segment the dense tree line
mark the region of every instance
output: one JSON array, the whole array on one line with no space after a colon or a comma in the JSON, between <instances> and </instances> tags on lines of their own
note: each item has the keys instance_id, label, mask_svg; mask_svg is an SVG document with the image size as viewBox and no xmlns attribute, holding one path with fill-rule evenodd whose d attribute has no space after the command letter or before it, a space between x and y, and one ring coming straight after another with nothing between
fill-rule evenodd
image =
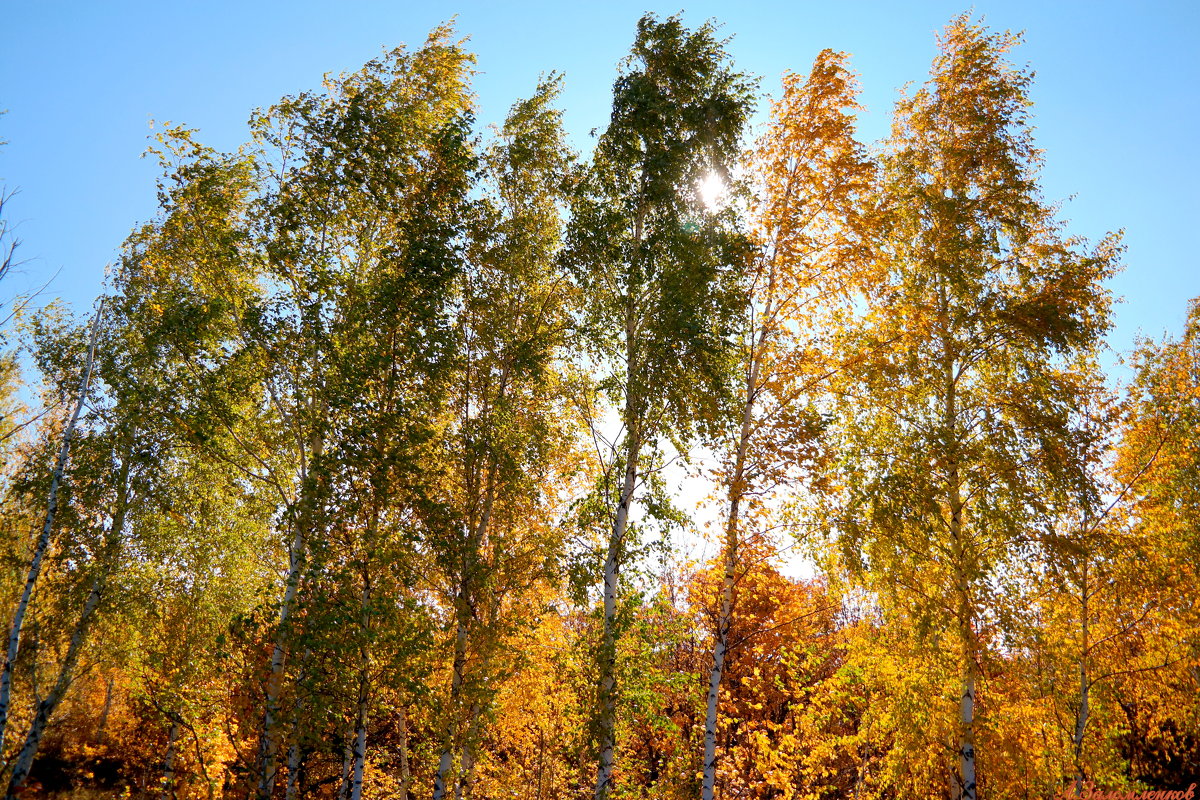
<instances>
[{"instance_id":1,"label":"dense tree line","mask_svg":"<svg viewBox=\"0 0 1200 800\"><path fill-rule=\"evenodd\" d=\"M473 57L449 27L251 116L251 140L235 152L215 152L181 126L159 136L159 216L132 233L93 313L79 320L57 305L17 319L3 366L2 590L9 633L0 683L0 773L9 797L308 798L1030 798L1108 788L1185 788L1200 770L1200 646L1195 567L1200 555L1200 303L1193 301L1183 338L1138 344L1130 386L1117 393L1099 367L1112 301L1104 282L1122 265L1119 234L1092 244L1072 235L1040 190L1026 70L1010 59L1019 38L959 16L944 29L928 81L897 102L890 136L871 147L856 138L857 80L844 53L822 51L807 74L788 74L761 130L750 132L757 84L737 71L714 26L645 16L614 84L611 120L586 158L569 148L556 103L563 79L550 75L485 133L474 119ZM711 493L697 518L675 486L684 463ZM679 539L707 534L717 556L694 564ZM788 553L802 554L816 571L808 581L784 576Z\"/></svg>"}]
</instances>

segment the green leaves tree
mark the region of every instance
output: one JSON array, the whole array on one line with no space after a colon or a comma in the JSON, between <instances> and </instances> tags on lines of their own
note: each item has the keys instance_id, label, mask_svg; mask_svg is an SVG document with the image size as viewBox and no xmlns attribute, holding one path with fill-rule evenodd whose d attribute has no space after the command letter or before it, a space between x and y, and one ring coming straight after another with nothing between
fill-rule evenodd
<instances>
[{"instance_id":1,"label":"green leaves tree","mask_svg":"<svg viewBox=\"0 0 1200 800\"><path fill-rule=\"evenodd\" d=\"M615 741L617 605L620 572L629 549L630 514L638 484L659 466L646 460L663 437L682 439L714 418L728 388L731 324L741 283L742 240L731 232L732 212L713 214L702 207L698 186L712 174L728 176L751 105L749 82L734 70L711 22L689 31L676 16L660 21L649 14L639 21L634 45L614 86L612 120L600 138L573 205L566 260L587 303L580 323L602 383L619 408L620 441L611 444L603 484L611 521L603 569L603 626L599 652L597 739L599 755L594 797L603 800L612 792Z\"/></svg>"}]
</instances>

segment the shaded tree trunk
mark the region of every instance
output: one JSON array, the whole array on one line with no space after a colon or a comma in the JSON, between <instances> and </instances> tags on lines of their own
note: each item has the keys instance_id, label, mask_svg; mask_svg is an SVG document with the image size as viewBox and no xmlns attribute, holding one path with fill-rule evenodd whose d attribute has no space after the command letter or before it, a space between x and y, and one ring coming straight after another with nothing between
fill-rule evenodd
<instances>
[{"instance_id":1,"label":"shaded tree trunk","mask_svg":"<svg viewBox=\"0 0 1200 800\"><path fill-rule=\"evenodd\" d=\"M399 771L398 800L409 800L409 793L412 783L412 777L410 768L408 747L409 733L407 723L406 709L402 705L398 711L399 741L398 745Z\"/></svg>"},{"instance_id":2,"label":"shaded tree trunk","mask_svg":"<svg viewBox=\"0 0 1200 800\"><path fill-rule=\"evenodd\" d=\"M475 749L480 733L480 727L482 719L482 707L477 700L472 706L470 711L468 727L461 750L460 767L460 773L455 792L455 800L465 800L469 795L475 764Z\"/></svg>"},{"instance_id":3,"label":"shaded tree trunk","mask_svg":"<svg viewBox=\"0 0 1200 800\"><path fill-rule=\"evenodd\" d=\"M179 722L173 720L169 731L167 747L163 767L162 789L160 795L160 800L171 800L174 795L175 771L175 750L180 727Z\"/></svg>"},{"instance_id":4,"label":"shaded tree trunk","mask_svg":"<svg viewBox=\"0 0 1200 800\"><path fill-rule=\"evenodd\" d=\"M1079 705L1076 717L1076 723L1073 739L1073 749L1075 772L1075 794L1081 797L1085 778L1083 763L1083 743L1089 716L1089 702L1090 686L1088 676L1089 634L1089 592L1087 562L1082 565L1081 610L1081 628L1082 638L1079 669Z\"/></svg>"},{"instance_id":5,"label":"shaded tree trunk","mask_svg":"<svg viewBox=\"0 0 1200 800\"><path fill-rule=\"evenodd\" d=\"M444 800L453 765L453 744L455 724L455 712L465 678L465 670L470 612L465 607L469 601L463 595L464 590L460 587L459 597L456 603L458 607L454 657L452 665L452 680L449 707L451 711L450 719L446 722L446 729L434 785L433 800Z\"/></svg>"},{"instance_id":6,"label":"shaded tree trunk","mask_svg":"<svg viewBox=\"0 0 1200 800\"><path fill-rule=\"evenodd\" d=\"M6 800L16 800L29 774L46 727L69 687L85 640L105 588L107 574L102 573L94 581L81 615L72 633L66 655L50 693L36 704L35 714L22 747L13 763L13 769L6 793Z\"/></svg>"},{"instance_id":7,"label":"shaded tree trunk","mask_svg":"<svg viewBox=\"0 0 1200 800\"><path fill-rule=\"evenodd\" d=\"M352 768L348 777L350 778L349 800L361 800L365 758L369 695L369 655L368 646L365 641L361 646L360 655L359 684L357 698L353 747ZM371 586L369 576L364 565L361 600L363 633L369 630L369 605L371 601Z\"/></svg>"},{"instance_id":8,"label":"shaded tree trunk","mask_svg":"<svg viewBox=\"0 0 1200 800\"><path fill-rule=\"evenodd\" d=\"M746 388L746 396L733 474L729 484L728 496L730 504L725 533L723 584L708 692L705 727L702 790L702 800L715 800L716 745L720 687L723 677L731 621L733 590L738 559L739 535L738 529L740 505L745 489L745 470L761 359L759 353L766 336L765 327L762 336L753 348ZM770 316L770 301L763 316Z\"/></svg>"},{"instance_id":9,"label":"shaded tree trunk","mask_svg":"<svg viewBox=\"0 0 1200 800\"><path fill-rule=\"evenodd\" d=\"M300 744L294 741L289 747L288 760L288 777L285 792L285 800L296 800L300 789L300 773L302 766L302 756Z\"/></svg>"},{"instance_id":10,"label":"shaded tree trunk","mask_svg":"<svg viewBox=\"0 0 1200 800\"><path fill-rule=\"evenodd\" d=\"M281 605L265 693L263 726L260 740L259 781L256 792L257 800L270 800L275 785L277 768L276 762L279 745L278 723L279 719L279 699L283 684L288 624L292 607L300 584L305 542L302 525L298 522L289 550L289 567L284 597Z\"/></svg>"},{"instance_id":11,"label":"shaded tree trunk","mask_svg":"<svg viewBox=\"0 0 1200 800\"><path fill-rule=\"evenodd\" d=\"M106 677L105 699L100 718L98 722L96 736L98 744L105 742L105 734L112 703L112 699L114 680L111 674Z\"/></svg>"},{"instance_id":12,"label":"shaded tree trunk","mask_svg":"<svg viewBox=\"0 0 1200 800\"><path fill-rule=\"evenodd\" d=\"M80 615L69 640L67 651L54 684L49 694L37 702L34 717L24 743L15 760L6 795L6 800L18 794L28 776L47 725L70 687L83 646L107 587L107 582L119 561L124 528L130 501L128 485L130 462L128 456L122 460L117 483L121 487L117 507L103 545L95 564L97 571Z\"/></svg>"},{"instance_id":13,"label":"shaded tree trunk","mask_svg":"<svg viewBox=\"0 0 1200 800\"><path fill-rule=\"evenodd\" d=\"M65 429L62 442L51 477L47 506L41 533L36 542L23 590L15 611L8 638L5 661L0 676L0 753L3 752L11 701L12 676L18 653L23 624L50 540L57 511L59 487L63 478L75 429L85 403L93 370L94 358L103 308L102 303L93 320L84 371L81 379L74 409Z\"/></svg>"},{"instance_id":14,"label":"shaded tree trunk","mask_svg":"<svg viewBox=\"0 0 1200 800\"><path fill-rule=\"evenodd\" d=\"M451 717L447 722L432 800L444 800L454 757L453 748L454 744L455 716L462 699L466 677L466 662L471 631L477 614L476 590L481 551L486 545L491 514L495 497L495 476L489 472L482 511L478 523L472 527L466 551L456 599L456 626L455 649L452 665L452 681L449 702ZM476 723L476 715L474 710L463 742L459 776L469 770L467 759L468 740ZM455 789L456 796L461 796L461 784Z\"/></svg>"}]
</instances>

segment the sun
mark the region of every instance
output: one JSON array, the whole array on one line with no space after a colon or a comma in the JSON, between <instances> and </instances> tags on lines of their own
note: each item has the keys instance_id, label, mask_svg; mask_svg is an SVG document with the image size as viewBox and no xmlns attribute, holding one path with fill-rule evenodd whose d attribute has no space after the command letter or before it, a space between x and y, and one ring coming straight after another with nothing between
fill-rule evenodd
<instances>
[{"instance_id":1,"label":"sun","mask_svg":"<svg viewBox=\"0 0 1200 800\"><path fill-rule=\"evenodd\" d=\"M715 171L711 171L699 182L698 189L701 199L708 211L714 212L720 209L726 193L726 186L721 176Z\"/></svg>"}]
</instances>

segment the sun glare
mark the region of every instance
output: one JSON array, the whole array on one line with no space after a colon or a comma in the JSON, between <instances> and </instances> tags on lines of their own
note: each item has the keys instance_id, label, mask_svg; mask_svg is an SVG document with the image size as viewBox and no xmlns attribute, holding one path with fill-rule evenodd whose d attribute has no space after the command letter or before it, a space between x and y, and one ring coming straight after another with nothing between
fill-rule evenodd
<instances>
[{"instance_id":1,"label":"sun glare","mask_svg":"<svg viewBox=\"0 0 1200 800\"><path fill-rule=\"evenodd\" d=\"M700 196L706 208L712 213L720 209L727 189L721 177L717 172L713 171L707 174L700 183L698 188Z\"/></svg>"}]
</instances>

